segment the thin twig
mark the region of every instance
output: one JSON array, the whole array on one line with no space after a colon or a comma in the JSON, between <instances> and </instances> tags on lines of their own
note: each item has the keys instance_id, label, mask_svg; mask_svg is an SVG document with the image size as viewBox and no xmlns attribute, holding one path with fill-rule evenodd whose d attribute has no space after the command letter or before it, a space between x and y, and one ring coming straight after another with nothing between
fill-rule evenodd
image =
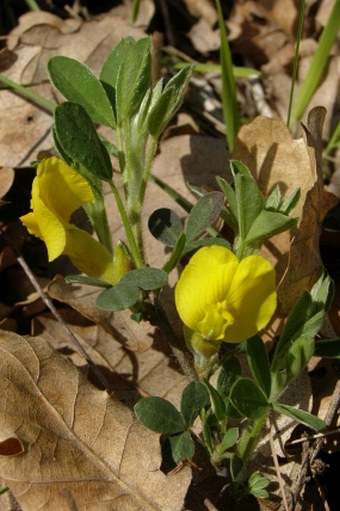
<instances>
[{"instance_id":1,"label":"thin twig","mask_svg":"<svg viewBox=\"0 0 340 511\"><path fill-rule=\"evenodd\" d=\"M332 422L335 416L339 413L340 403L340 379L336 385L326 415L324 419L325 423L329 426ZM319 438L311 449L310 458L310 464L313 463L321 448L323 442L323 438Z\"/></svg>"},{"instance_id":2,"label":"thin twig","mask_svg":"<svg viewBox=\"0 0 340 511\"><path fill-rule=\"evenodd\" d=\"M304 448L301 466L301 471L299 472L299 476L292 489L292 494L293 502L296 502L297 498L301 494L301 490L305 482L307 470L314 462L322 446L323 441L325 437L336 432L339 428L319 434L313 435L312 438L306 436L306 440L316 438L316 442L306 450ZM340 381L338 381L334 390L331 402L324 420L328 426L331 424L336 414L339 413L340 399Z\"/></svg>"},{"instance_id":3,"label":"thin twig","mask_svg":"<svg viewBox=\"0 0 340 511\"><path fill-rule=\"evenodd\" d=\"M340 427L337 427L337 428L323 432L322 432L312 435L290 441L285 444L286 446L287 447L298 444L312 441L332 435L333 435L340 432Z\"/></svg>"},{"instance_id":4,"label":"thin twig","mask_svg":"<svg viewBox=\"0 0 340 511\"><path fill-rule=\"evenodd\" d=\"M285 511L290 511L289 505L288 504L284 486L284 482L281 474L278 460L277 455L275 451L275 447L272 432L272 425L271 421L269 417L267 417L267 421L266 419L267 424L269 440L270 447L272 456L277 477L282 498Z\"/></svg>"},{"instance_id":5,"label":"thin twig","mask_svg":"<svg viewBox=\"0 0 340 511\"><path fill-rule=\"evenodd\" d=\"M41 287L38 282L34 275L25 261L22 256L18 256L17 260L23 269L32 284L40 296L43 301L56 319L63 327L65 329L75 345L79 353L86 361L93 372L97 378L103 385L108 391L110 388L110 384L102 373L98 368L92 361L86 351L80 343L75 335L68 325L61 316L51 300Z\"/></svg>"},{"instance_id":6,"label":"thin twig","mask_svg":"<svg viewBox=\"0 0 340 511\"><path fill-rule=\"evenodd\" d=\"M299 474L297 478L293 484L290 489L291 493L292 505L292 509L298 511L298 500L301 496L303 490L306 483L306 479L309 465L309 444L303 444L302 451L302 456L301 463L299 467Z\"/></svg>"}]
</instances>

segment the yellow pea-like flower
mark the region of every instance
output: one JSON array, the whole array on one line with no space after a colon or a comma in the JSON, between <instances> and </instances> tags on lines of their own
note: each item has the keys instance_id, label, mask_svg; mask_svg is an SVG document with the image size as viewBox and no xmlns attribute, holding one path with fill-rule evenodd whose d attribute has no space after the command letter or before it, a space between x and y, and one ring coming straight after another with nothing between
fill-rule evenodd
<instances>
[{"instance_id":1,"label":"yellow pea-like flower","mask_svg":"<svg viewBox=\"0 0 340 511\"><path fill-rule=\"evenodd\" d=\"M190 260L188 264L184 269L175 288L175 302L180 317L186 327L200 336L203 340L234 343L239 343L253 336L267 325L275 312L277 300L275 271L269 262L260 255L251 255L239 261L233 252L222 246L214 245L199 249Z\"/></svg>"},{"instance_id":2,"label":"yellow pea-like flower","mask_svg":"<svg viewBox=\"0 0 340 511\"><path fill-rule=\"evenodd\" d=\"M90 277L98 278L113 284L117 283L117 277L112 254L100 243L85 231L69 223L70 218L73 212L86 203L94 202L94 196L90 185L78 172L56 157L51 157L40 162L37 168L37 174L33 182L31 202L32 211L20 218L22 222L31 234L43 240L47 247L48 259L52 261L62 254L69 256L74 265Z\"/></svg>"}]
</instances>

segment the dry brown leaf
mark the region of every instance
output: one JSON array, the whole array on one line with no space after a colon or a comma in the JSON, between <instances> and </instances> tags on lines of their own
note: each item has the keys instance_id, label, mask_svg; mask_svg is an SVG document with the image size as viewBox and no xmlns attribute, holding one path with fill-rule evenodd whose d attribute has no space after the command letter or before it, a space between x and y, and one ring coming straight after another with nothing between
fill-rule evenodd
<instances>
[{"instance_id":1,"label":"dry brown leaf","mask_svg":"<svg viewBox=\"0 0 340 511\"><path fill-rule=\"evenodd\" d=\"M92 361L103 370L108 381L121 401L133 404L139 396L155 395L167 398L177 406L184 387L188 383L186 378L179 372L170 354L170 349L159 332L153 333L154 342L152 347L147 352L139 353L133 353L114 340L110 335L97 325L82 325L75 324L71 312L62 311L62 316L88 354ZM56 349L67 355L76 366L84 366L84 359L74 352L75 348L69 335L60 323L55 320L50 314L45 314L35 318L33 335L41 335Z\"/></svg>"},{"instance_id":2,"label":"dry brown leaf","mask_svg":"<svg viewBox=\"0 0 340 511\"><path fill-rule=\"evenodd\" d=\"M311 111L309 127L305 131L305 137L294 141L285 125L280 120L260 117L241 129L233 153L233 158L240 160L247 165L255 177L263 193L267 196L277 184L281 185L281 190L286 197L297 188L301 188L301 198L294 214L300 218L298 228L287 233L283 233L269 240L265 245L265 252L276 266L279 282L278 291L279 295L280 311L284 313L288 312L304 290L311 287L322 265L319 250L319 239L321 222L325 213L323 203L324 199L323 182L320 159L321 155L321 131L325 112L323 108Z\"/></svg>"},{"instance_id":3,"label":"dry brown leaf","mask_svg":"<svg viewBox=\"0 0 340 511\"><path fill-rule=\"evenodd\" d=\"M200 17L206 20L210 25L214 25L217 20L217 14L216 7L208 0L183 0L186 6L191 14L196 17Z\"/></svg>"},{"instance_id":4,"label":"dry brown leaf","mask_svg":"<svg viewBox=\"0 0 340 511\"><path fill-rule=\"evenodd\" d=\"M161 459L158 437L135 421L131 411L107 394L93 387L73 365L52 349L44 339L35 337L26 339L15 334L2 332L0 346L2 363L0 368L1 406L0 447L11 440L12 450L8 449L6 455L0 455L0 474L5 483L9 486L25 511L41 509L48 511L69 511L67 494L73 499L79 511L98 511L102 510L129 511L170 511L181 510L191 475L188 467L182 469L180 473L166 476L159 470Z\"/></svg>"},{"instance_id":5,"label":"dry brown leaf","mask_svg":"<svg viewBox=\"0 0 340 511\"><path fill-rule=\"evenodd\" d=\"M130 319L131 311L107 312L96 307L96 299L100 291L94 287L82 285L71 285L66 283L62 277L58 276L48 285L48 294L53 298L69 305L89 319L100 326L115 339L132 351L144 351L149 348L152 342L152 334L154 329L146 323L138 324Z\"/></svg>"},{"instance_id":6,"label":"dry brown leaf","mask_svg":"<svg viewBox=\"0 0 340 511\"><path fill-rule=\"evenodd\" d=\"M10 189L13 183L15 173L14 172L13 168L7 167L4 167L0 168L0 199L3 198Z\"/></svg>"},{"instance_id":7,"label":"dry brown leaf","mask_svg":"<svg viewBox=\"0 0 340 511\"><path fill-rule=\"evenodd\" d=\"M255 66L263 65L272 59L276 59L278 54L289 42L291 38L292 28L296 18L296 8L293 0L284 0L281 2L269 2L265 0L257 1L247 0L243 2L235 2L229 20L232 26L240 26L237 36L233 41L233 47L236 52L246 56L247 59L251 59ZM282 8L285 13L282 17L280 12ZM234 27L234 32L237 32Z\"/></svg>"},{"instance_id":8,"label":"dry brown leaf","mask_svg":"<svg viewBox=\"0 0 340 511\"><path fill-rule=\"evenodd\" d=\"M145 32L141 28L133 26L130 21L119 16L108 15L98 20L86 21L81 23L77 20L63 20L56 16L45 12L29 12L20 18L20 24L9 35L8 44L13 54L13 63L5 72L7 77L20 84L39 83L31 88L36 93L52 102L56 103L56 94L49 83L41 83L48 79L47 62L53 55L62 55L71 57L87 64L95 73L99 71L105 59L122 37L131 36L138 38L143 36ZM27 101L7 90L1 90L0 95L0 141L1 163L7 166L17 167L27 165L37 158L40 151L50 152L54 146L51 131L52 120L51 115ZM1 54L0 59L0 67L4 59L8 60L8 56Z\"/></svg>"}]
</instances>

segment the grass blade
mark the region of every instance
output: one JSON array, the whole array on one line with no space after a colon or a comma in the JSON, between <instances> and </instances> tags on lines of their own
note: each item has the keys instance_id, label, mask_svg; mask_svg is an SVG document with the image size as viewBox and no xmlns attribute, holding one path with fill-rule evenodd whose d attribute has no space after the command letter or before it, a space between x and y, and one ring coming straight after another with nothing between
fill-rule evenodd
<instances>
[{"instance_id":1,"label":"grass blade","mask_svg":"<svg viewBox=\"0 0 340 511\"><path fill-rule=\"evenodd\" d=\"M230 152L232 151L239 127L240 121L240 116L236 96L236 85L234 75L230 49L227 36L220 0L216 0L218 15L218 20L220 32L220 39L221 43L220 56L222 76L222 92L223 114L224 120L226 127L226 136L228 148Z\"/></svg>"},{"instance_id":2,"label":"grass blade","mask_svg":"<svg viewBox=\"0 0 340 511\"><path fill-rule=\"evenodd\" d=\"M340 23L340 0L336 0L326 25L324 28L320 38L316 52L313 58L306 78L301 88L299 96L296 103L294 117L298 120L302 117L323 76L327 63L328 63L330 51L336 38Z\"/></svg>"},{"instance_id":3,"label":"grass blade","mask_svg":"<svg viewBox=\"0 0 340 511\"><path fill-rule=\"evenodd\" d=\"M298 66L299 58L299 54L300 44L302 36L304 16L305 10L305 0L300 0L299 11L297 31L297 37L295 51L294 59L293 61L292 78L288 109L287 120L286 124L289 129L292 110L292 106L297 75Z\"/></svg>"}]
</instances>

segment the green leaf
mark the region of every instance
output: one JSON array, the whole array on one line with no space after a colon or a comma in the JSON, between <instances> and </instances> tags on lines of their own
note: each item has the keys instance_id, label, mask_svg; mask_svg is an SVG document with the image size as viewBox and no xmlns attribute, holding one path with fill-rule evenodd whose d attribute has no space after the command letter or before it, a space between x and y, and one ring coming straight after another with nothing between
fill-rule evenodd
<instances>
[{"instance_id":1,"label":"green leaf","mask_svg":"<svg viewBox=\"0 0 340 511\"><path fill-rule=\"evenodd\" d=\"M239 229L239 236L242 241L246 240L248 234L253 223L265 206L265 200L257 185L246 166L242 163L233 159L230 163L232 172L234 177L237 206L237 217Z\"/></svg>"},{"instance_id":2,"label":"green leaf","mask_svg":"<svg viewBox=\"0 0 340 511\"><path fill-rule=\"evenodd\" d=\"M115 112L118 125L121 125L124 120L136 113L145 95L151 84L151 41L149 37L140 39L136 42L132 37L128 37L121 40L106 60L100 74L100 78L108 95Z\"/></svg>"},{"instance_id":3,"label":"green leaf","mask_svg":"<svg viewBox=\"0 0 340 511\"><path fill-rule=\"evenodd\" d=\"M294 341L292 344L288 346L286 351L282 353L280 358L276 358L274 363L272 363L271 373L272 375L272 388L271 399L274 400L302 370L308 363L314 353L314 339L309 337L302 336Z\"/></svg>"},{"instance_id":4,"label":"green leaf","mask_svg":"<svg viewBox=\"0 0 340 511\"><path fill-rule=\"evenodd\" d=\"M115 120L111 104L102 85L89 68L85 65L72 58L61 56L55 56L50 59L48 63L48 69L51 80L53 84L63 95L68 100L82 106L94 122L100 124L113 127L115 126Z\"/></svg>"},{"instance_id":5,"label":"green leaf","mask_svg":"<svg viewBox=\"0 0 340 511\"><path fill-rule=\"evenodd\" d=\"M182 255L185 248L186 242L186 237L184 231L179 237L171 255L165 264L164 263L163 270L169 273L176 266L180 259Z\"/></svg>"},{"instance_id":6,"label":"green leaf","mask_svg":"<svg viewBox=\"0 0 340 511\"><path fill-rule=\"evenodd\" d=\"M96 304L100 309L108 311L118 311L126 309L132 307L139 300L140 292L137 286L133 283L128 282L128 283L120 281L117 285L109 288L105 290L97 297Z\"/></svg>"},{"instance_id":7,"label":"green leaf","mask_svg":"<svg viewBox=\"0 0 340 511\"><path fill-rule=\"evenodd\" d=\"M267 351L263 342L259 335L255 335L255 336L247 340L246 344L247 348L247 357L249 366L255 379L257 383L261 388L264 392L267 397L271 396L270 395L271 387L271 377L269 361Z\"/></svg>"},{"instance_id":8,"label":"green leaf","mask_svg":"<svg viewBox=\"0 0 340 511\"><path fill-rule=\"evenodd\" d=\"M236 455L233 455L230 461L230 469L232 480L232 481L236 482L240 482L239 483L244 481L246 477L246 467L242 460L241 461L240 457L235 454Z\"/></svg>"},{"instance_id":9,"label":"green leaf","mask_svg":"<svg viewBox=\"0 0 340 511\"><path fill-rule=\"evenodd\" d=\"M191 436L190 432L186 431L177 435L171 436L168 439L170 444L171 452L173 458L176 464L179 464L181 461L190 459L194 456L195 452L195 444Z\"/></svg>"},{"instance_id":10,"label":"green leaf","mask_svg":"<svg viewBox=\"0 0 340 511\"><path fill-rule=\"evenodd\" d=\"M253 381L248 378L239 378L234 384L231 390L230 398L232 403L239 412L245 417L252 419L256 419L265 415L270 410L270 406L264 393Z\"/></svg>"},{"instance_id":11,"label":"green leaf","mask_svg":"<svg viewBox=\"0 0 340 511\"><path fill-rule=\"evenodd\" d=\"M138 419L150 430L167 435L173 435L179 433L184 432L186 428L183 418L177 409L168 401L160 397L152 396L141 399L134 407L134 411Z\"/></svg>"},{"instance_id":12,"label":"green leaf","mask_svg":"<svg viewBox=\"0 0 340 511\"><path fill-rule=\"evenodd\" d=\"M248 489L249 493L259 498L266 498L270 497L268 492L265 488L269 486L271 482L271 481L258 472L254 472L251 476L248 481Z\"/></svg>"},{"instance_id":13,"label":"green leaf","mask_svg":"<svg viewBox=\"0 0 340 511\"><path fill-rule=\"evenodd\" d=\"M300 188L299 188L294 191L287 197L283 200L280 206L279 211L287 215L289 215L295 208L300 199L301 195L301 191Z\"/></svg>"},{"instance_id":14,"label":"green leaf","mask_svg":"<svg viewBox=\"0 0 340 511\"><path fill-rule=\"evenodd\" d=\"M217 383L216 387L218 392L222 397L227 398L229 395L232 387L235 382L241 375L241 368L239 360L236 356L229 356L223 364L221 368L217 379Z\"/></svg>"},{"instance_id":15,"label":"green leaf","mask_svg":"<svg viewBox=\"0 0 340 511\"><path fill-rule=\"evenodd\" d=\"M328 358L335 358L340 359L340 337L329 339L320 339L315 342L315 348L314 355L319 357Z\"/></svg>"},{"instance_id":16,"label":"green leaf","mask_svg":"<svg viewBox=\"0 0 340 511\"><path fill-rule=\"evenodd\" d=\"M306 411L297 408L281 403L273 403L273 407L275 411L282 414L287 416L296 421L306 426L311 428L316 431L320 431L326 427L326 423L322 420Z\"/></svg>"},{"instance_id":17,"label":"green leaf","mask_svg":"<svg viewBox=\"0 0 340 511\"><path fill-rule=\"evenodd\" d=\"M204 233L206 229L212 225L218 218L222 209L224 200L224 195L220 192L210 192L203 196L199 200L192 209L187 220L185 232L187 237L187 241L189 242L197 238Z\"/></svg>"},{"instance_id":18,"label":"green leaf","mask_svg":"<svg viewBox=\"0 0 340 511\"><path fill-rule=\"evenodd\" d=\"M327 309L331 301L333 292L332 282L328 276L322 275L315 284L310 292L306 291L300 298L291 312L281 333L280 338L275 350L272 362L272 369L275 369L278 363L278 360L284 358L287 351L293 342L300 337L304 337L313 339L320 329L324 321Z\"/></svg>"},{"instance_id":19,"label":"green leaf","mask_svg":"<svg viewBox=\"0 0 340 511\"><path fill-rule=\"evenodd\" d=\"M62 150L74 163L78 167L85 169L87 173L91 174L97 178L107 181L111 181L113 171L110 158L103 144L100 140L93 124L90 118L82 106L69 102L64 102L56 108L54 119L54 127L58 143Z\"/></svg>"},{"instance_id":20,"label":"green leaf","mask_svg":"<svg viewBox=\"0 0 340 511\"><path fill-rule=\"evenodd\" d=\"M297 224L298 218L291 218L286 215L279 212L264 210L262 210L254 220L248 232L245 240L247 244L252 244L269 238L277 234L293 228Z\"/></svg>"},{"instance_id":21,"label":"green leaf","mask_svg":"<svg viewBox=\"0 0 340 511\"><path fill-rule=\"evenodd\" d=\"M332 302L334 294L334 286L332 281L328 275L322 274L313 286L310 292L312 299L320 307L321 303L327 312Z\"/></svg>"},{"instance_id":22,"label":"green leaf","mask_svg":"<svg viewBox=\"0 0 340 511\"><path fill-rule=\"evenodd\" d=\"M266 204L265 206L267 210L271 210L276 211L278 210L282 201L282 196L280 188L279 184L278 186L277 184L266 200Z\"/></svg>"},{"instance_id":23,"label":"green leaf","mask_svg":"<svg viewBox=\"0 0 340 511\"><path fill-rule=\"evenodd\" d=\"M182 103L187 86L189 82L192 71L192 66L188 66L180 71L167 83L158 99L150 110L147 121L148 132L156 139L158 139L160 135L175 113Z\"/></svg>"},{"instance_id":24,"label":"green leaf","mask_svg":"<svg viewBox=\"0 0 340 511\"><path fill-rule=\"evenodd\" d=\"M236 427L231 427L224 435L222 441L219 447L220 452L222 453L232 448L237 442L239 435L239 429Z\"/></svg>"},{"instance_id":25,"label":"green leaf","mask_svg":"<svg viewBox=\"0 0 340 511\"><path fill-rule=\"evenodd\" d=\"M160 208L152 213L149 219L148 223L148 227L151 233L155 238L163 243L168 246L173 247L175 246L179 237L183 231L183 227L182 222L178 215L172 210L168 208Z\"/></svg>"},{"instance_id":26,"label":"green leaf","mask_svg":"<svg viewBox=\"0 0 340 511\"><path fill-rule=\"evenodd\" d=\"M219 421L223 421L226 417L226 408L225 403L222 397L216 389L206 380L205 379L205 384L208 390L213 404L214 410L216 416Z\"/></svg>"},{"instance_id":27,"label":"green leaf","mask_svg":"<svg viewBox=\"0 0 340 511\"><path fill-rule=\"evenodd\" d=\"M131 285L133 285L137 288L145 291L156 290L162 288L167 282L168 278L168 274L164 270L156 268L150 267L145 267L143 268L139 268L131 271L124 276L119 283Z\"/></svg>"},{"instance_id":28,"label":"green leaf","mask_svg":"<svg viewBox=\"0 0 340 511\"><path fill-rule=\"evenodd\" d=\"M151 38L148 37L140 39L132 44L127 45L125 54L123 57L118 73L116 85L116 100L117 122L119 125L126 119L130 118L133 114L137 112L140 105L151 84Z\"/></svg>"},{"instance_id":29,"label":"green leaf","mask_svg":"<svg viewBox=\"0 0 340 511\"><path fill-rule=\"evenodd\" d=\"M236 195L235 191L231 185L224 179L217 175L216 180L218 184L225 196L227 200L228 204L228 209L223 207L222 212L222 216L225 221L231 226L235 233L237 233L239 229L238 228L238 208Z\"/></svg>"},{"instance_id":30,"label":"green leaf","mask_svg":"<svg viewBox=\"0 0 340 511\"><path fill-rule=\"evenodd\" d=\"M184 390L181 399L181 413L186 424L188 428L192 426L193 423L202 409L210 404L209 394L204 384L200 382L191 382Z\"/></svg>"},{"instance_id":31,"label":"green leaf","mask_svg":"<svg viewBox=\"0 0 340 511\"><path fill-rule=\"evenodd\" d=\"M162 288L166 283L169 275L163 270L156 268L146 267L133 270L122 277L118 284L107 289L99 295L96 302L98 307L104 310L113 311L123 310L134 306L140 298L140 290L148 291Z\"/></svg>"}]
</instances>

